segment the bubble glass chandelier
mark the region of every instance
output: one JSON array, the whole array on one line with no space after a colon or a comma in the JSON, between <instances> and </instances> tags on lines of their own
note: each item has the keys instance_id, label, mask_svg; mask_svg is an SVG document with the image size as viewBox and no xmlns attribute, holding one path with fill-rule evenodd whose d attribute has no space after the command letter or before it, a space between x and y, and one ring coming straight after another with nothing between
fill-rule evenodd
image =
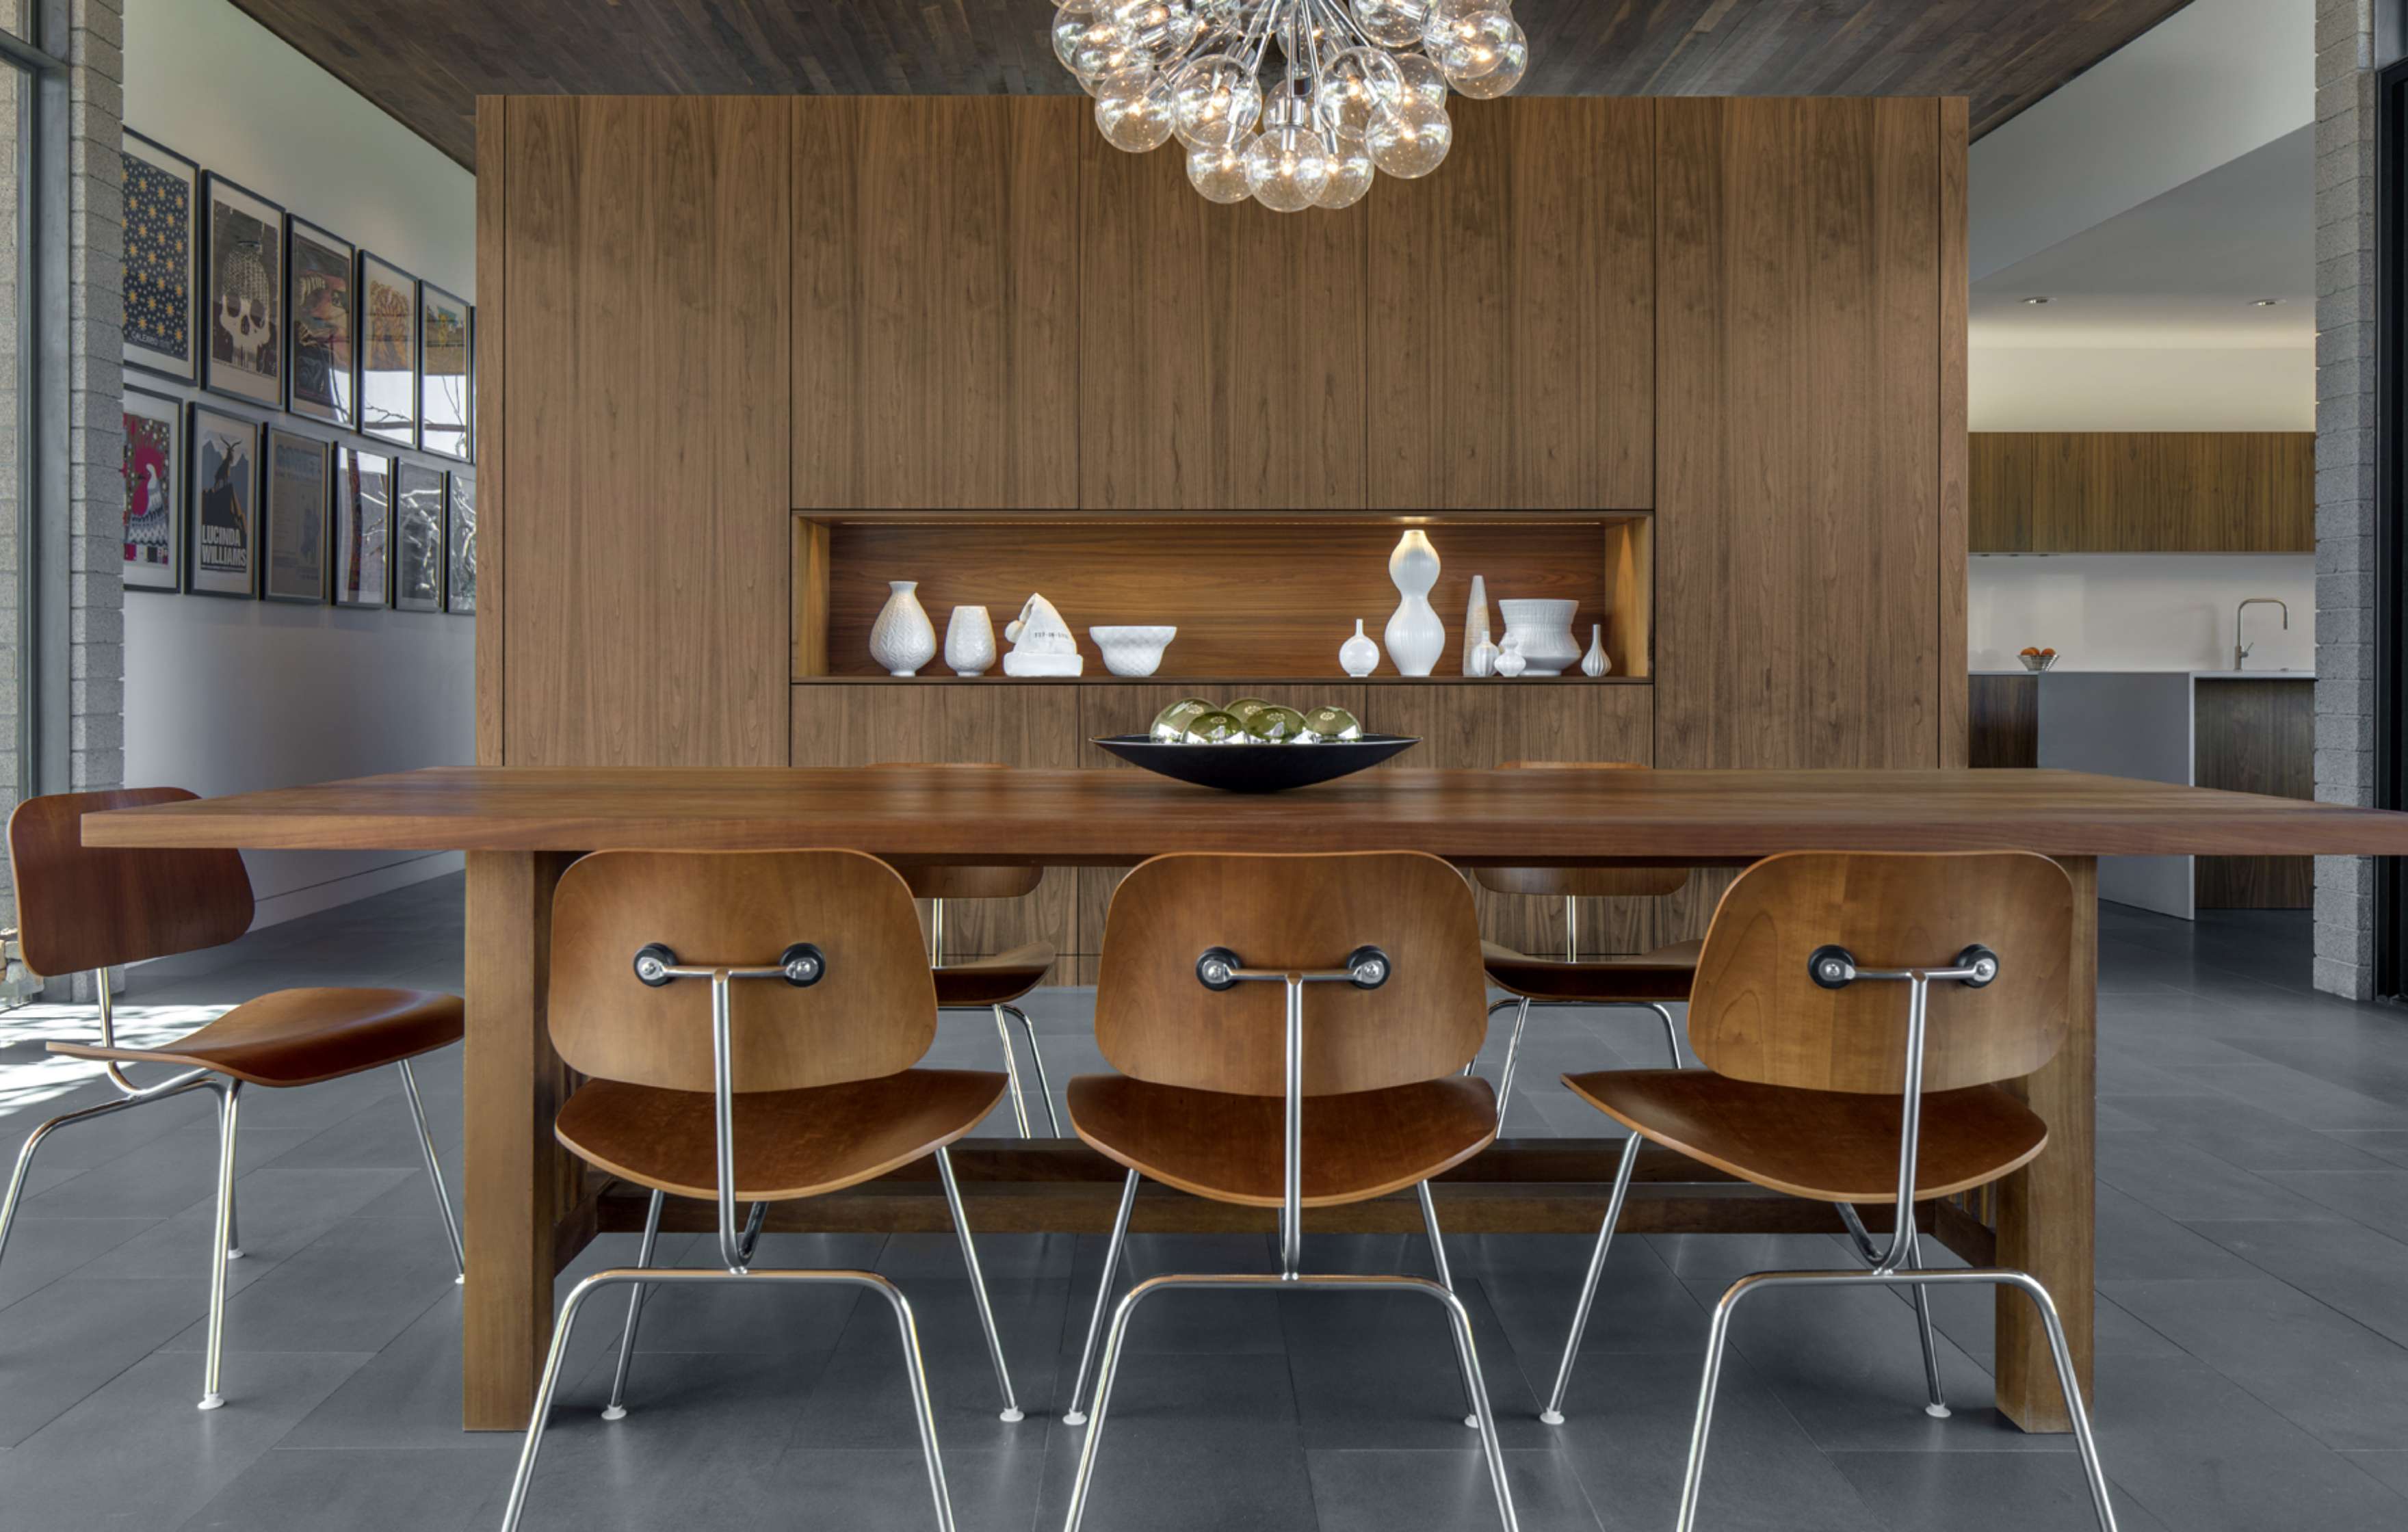
<instances>
[{"instance_id":1,"label":"bubble glass chandelier","mask_svg":"<svg viewBox=\"0 0 2408 1532\"><path fill-rule=\"evenodd\" d=\"M1507 0L1059 0L1053 33L1056 54L1094 98L1096 124L1109 143L1131 153L1150 151L1177 137L1186 151L1189 180L1202 195L1224 205L1252 200L1278 212L1346 208L1365 197L1378 173L1413 179L1437 169L1452 146L1449 92L1484 100L1512 92L1526 71L1528 45Z\"/></svg>"}]
</instances>

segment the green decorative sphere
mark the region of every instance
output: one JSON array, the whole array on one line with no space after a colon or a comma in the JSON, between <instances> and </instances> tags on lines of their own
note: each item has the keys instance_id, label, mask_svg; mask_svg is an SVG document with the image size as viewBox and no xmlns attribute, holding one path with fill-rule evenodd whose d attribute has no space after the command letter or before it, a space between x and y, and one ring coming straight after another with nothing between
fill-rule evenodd
<instances>
[{"instance_id":1,"label":"green decorative sphere","mask_svg":"<svg viewBox=\"0 0 2408 1532\"><path fill-rule=\"evenodd\" d=\"M1357 718L1347 709L1332 705L1324 705L1313 709L1302 717L1308 738L1315 741L1331 740L1352 741L1362 738L1364 731Z\"/></svg>"},{"instance_id":2,"label":"green decorative sphere","mask_svg":"<svg viewBox=\"0 0 2408 1532\"><path fill-rule=\"evenodd\" d=\"M1184 741L1189 726L1196 718L1216 710L1211 703L1204 699L1190 697L1174 703L1158 713L1154 720L1150 730L1151 737L1159 742L1176 743Z\"/></svg>"},{"instance_id":3,"label":"green decorative sphere","mask_svg":"<svg viewBox=\"0 0 2408 1532\"><path fill-rule=\"evenodd\" d=\"M1248 695L1226 704L1224 710L1238 718L1242 723L1249 723L1256 713L1274 705L1264 699Z\"/></svg>"},{"instance_id":4,"label":"green decorative sphere","mask_svg":"<svg viewBox=\"0 0 2408 1532\"><path fill-rule=\"evenodd\" d=\"M1259 709L1245 721L1248 733L1256 741L1270 743L1284 743L1301 738L1308 730L1305 716L1289 707L1273 705Z\"/></svg>"},{"instance_id":5,"label":"green decorative sphere","mask_svg":"<svg viewBox=\"0 0 2408 1532\"><path fill-rule=\"evenodd\" d=\"M1183 742L1190 744L1217 744L1247 741L1246 725L1234 715L1225 710L1207 710L1189 722Z\"/></svg>"}]
</instances>

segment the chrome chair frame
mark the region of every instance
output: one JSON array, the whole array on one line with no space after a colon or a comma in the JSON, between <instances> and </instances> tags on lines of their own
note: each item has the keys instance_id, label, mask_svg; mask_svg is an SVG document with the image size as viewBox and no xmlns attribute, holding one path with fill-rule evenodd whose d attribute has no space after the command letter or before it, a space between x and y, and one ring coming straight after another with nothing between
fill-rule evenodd
<instances>
[{"instance_id":1,"label":"chrome chair frame","mask_svg":"<svg viewBox=\"0 0 2408 1532\"><path fill-rule=\"evenodd\" d=\"M1197 978L1208 989L1225 990L1239 982L1279 982L1286 986L1283 1196L1280 1212L1281 1269L1278 1273L1165 1274L1138 1282L1114 1309L1090 1416L1077 1409L1125 1242L1140 1173L1129 1170L1117 1211L1066 1425L1088 1425L1071 1491L1064 1532L1080 1532L1127 1329L1138 1307L1157 1293L1182 1288L1233 1288L1262 1291L1402 1291L1427 1296L1446 1310L1469 1412L1467 1423L1477 1427L1504 1532L1518 1532L1518 1522L1468 1311L1452 1287L1427 1181L1416 1185L1440 1273L1438 1280L1402 1275L1310 1275L1302 1272L1303 990L1310 983L1347 982L1367 990L1383 985L1391 969L1386 954L1369 947L1356 950L1343 968L1293 971L1246 968L1234 953L1215 948L1198 958Z\"/></svg>"},{"instance_id":2,"label":"chrome chair frame","mask_svg":"<svg viewBox=\"0 0 2408 1532\"><path fill-rule=\"evenodd\" d=\"M2058 1312L2045 1286L2028 1272L2010 1268L1927 1269L1918 1265L1914 1196L1919 1148L1929 985L1954 981L1979 989L1997 979L2000 959L1985 947L1967 947L1949 966L1861 969L1842 948L1822 947L1809 957L1816 983L1838 989L1860 981L1905 982L1910 988L1895 1225L1886 1248L1879 1248L1851 1204L1836 1204L1858 1252L1870 1264L1866 1271L1787 1271L1753 1273L1735 1281L1719 1301L1713 1317L1676 1532L1693 1532L1713 1411L1732 1315L1744 1298L1772 1286L1908 1286L1914 1292L1930 1397L1926 1412L1945 1418L1926 1293L1929 1286L1984 1285L2014 1287L2029 1298L2042 1314L2100 1532L2117 1532L2107 1485ZM1641 1136L1634 1132L1627 1141L1543 1421L1561 1425L1561 1408L1616 1222L1627 1195Z\"/></svg>"},{"instance_id":3,"label":"chrome chair frame","mask_svg":"<svg viewBox=\"0 0 2408 1532\"><path fill-rule=\"evenodd\" d=\"M5 1252L36 1150L58 1128L201 1090L215 1095L220 1141L203 1396L195 1408L213 1411L224 1404L221 1383L227 1263L241 1259L235 1190L236 1135L241 1081L198 1067L144 1087L126 1075L117 1060L103 1060L103 1074L121 1098L58 1115L36 1126L22 1145L5 1196L0 1197L0 1259ZM395 1060L422 1153L454 1257L456 1283L465 1281L465 1259L459 1228L444 1181L410 1061ZM102 1047L115 1047L114 1012L108 968L93 969L97 997L97 1024Z\"/></svg>"},{"instance_id":4,"label":"chrome chair frame","mask_svg":"<svg viewBox=\"0 0 2408 1532\"><path fill-rule=\"evenodd\" d=\"M766 1203L752 1203L740 1233L736 1219L730 995L735 981L780 980L802 987L819 981L826 963L817 949L801 943L789 948L776 966L756 967L682 966L661 947L645 947L635 959L638 976L650 985L703 978L710 981L718 1251L724 1269L651 1267L665 1195L652 1193L638 1267L601 1270L577 1283L557 1320L502 1523L502 1532L514 1532L520 1523L569 1339L585 1300L605 1287L625 1285L632 1289L607 1420L624 1419L624 1392L645 1292L651 1286L754 1280L769 1284L836 1284L867 1288L885 1297L896 1316L939 1532L956 1532L937 1437L935 1417L913 1311L907 1297L891 1280L875 1272L839 1268L753 1269L750 1265L767 1214ZM936 1155L1005 1404L1002 1420L1022 1420L947 1151L939 1147Z\"/></svg>"},{"instance_id":5,"label":"chrome chair frame","mask_svg":"<svg viewBox=\"0 0 2408 1532\"><path fill-rule=\"evenodd\" d=\"M1021 1026L1037 1076L1041 1099L1054 1138L1064 1137L1040 1049L1030 1017L1017 1005L1002 1003L992 1006L1019 1136L1025 1140L1033 1137L1016 1051L1007 1024L1007 1017L1016 1019ZM943 967L945 898L931 898L929 949L931 968ZM940 1009L971 1009L975 1007L940 1008Z\"/></svg>"},{"instance_id":6,"label":"chrome chair frame","mask_svg":"<svg viewBox=\"0 0 2408 1532\"><path fill-rule=\"evenodd\" d=\"M1499 1126L1502 1130L1518 1064L1518 1057L1530 1010L1535 1007L1597 1009L1641 1009L1653 1011L1664 1026L1672 1068L1684 1068L1681 1027L1666 1003L1650 1001L1602 1002L1598 1001L1542 999L1510 995L1489 1005L1488 1014L1492 1027L1497 1013L1510 1006L1518 1007L1498 1087ZM1474 1074L1474 1065L1466 1065L1465 1075Z\"/></svg>"}]
</instances>

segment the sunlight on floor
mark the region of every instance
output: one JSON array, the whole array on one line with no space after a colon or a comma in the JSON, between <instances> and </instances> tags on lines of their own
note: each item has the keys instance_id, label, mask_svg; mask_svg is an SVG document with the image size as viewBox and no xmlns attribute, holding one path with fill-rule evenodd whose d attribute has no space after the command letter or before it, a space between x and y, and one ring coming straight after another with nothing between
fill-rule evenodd
<instances>
[{"instance_id":1,"label":"sunlight on floor","mask_svg":"<svg viewBox=\"0 0 2408 1532\"><path fill-rule=\"evenodd\" d=\"M97 1015L91 1006L38 1003L0 1014L0 1114L51 1100L103 1074L103 1064L94 1061L34 1052L22 1062L7 1062L7 1053L55 1041L97 1042ZM115 1013L116 1040L124 1045L153 1048L179 1038L233 1009L227 1006L172 1005L168 1006L121 1006Z\"/></svg>"}]
</instances>

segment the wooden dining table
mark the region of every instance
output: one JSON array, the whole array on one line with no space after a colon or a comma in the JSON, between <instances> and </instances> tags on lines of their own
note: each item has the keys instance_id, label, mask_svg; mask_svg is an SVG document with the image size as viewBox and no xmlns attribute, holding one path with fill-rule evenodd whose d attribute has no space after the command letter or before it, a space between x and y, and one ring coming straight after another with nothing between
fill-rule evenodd
<instances>
[{"instance_id":1,"label":"wooden dining table","mask_svg":"<svg viewBox=\"0 0 2408 1532\"><path fill-rule=\"evenodd\" d=\"M1277 796L1226 795L1125 770L517 768L434 769L90 815L83 823L88 846L466 852L465 1422L469 1429L523 1428L552 1324L554 1274L605 1226L608 1188L555 1147L551 1123L570 1084L546 1026L551 897L561 872L578 853L605 849L853 848L900 863L1127 866L1159 852L1417 850L1474 866L1740 866L1783 851L2028 850L2059 861L2075 883L2072 1030L2057 1057L2015 1086L2050 1127L2049 1148L1973 1207L1920 1210L1961 1253L2032 1271L2056 1294L2086 1388L2093 1326L2096 857L2115 854L2262 855L2408 853L2408 815L2065 772L2013 770L1669 770L1581 773L1387 769ZM2045 1336L2026 1305L2000 1299L1993 1371L2000 1410L2029 1431L2067 1429ZM1014 1153L1056 1180L1077 1145L1044 1144L990 1151L987 1181L1008 1178ZM1553 1156L1558 1181L1578 1154L1532 1140L1482 1157L1512 1165ZM1746 1227L1716 1218L1739 1199L1692 1199L1680 1227ZM1605 1197L1575 1168L1576 1211L1592 1230Z\"/></svg>"}]
</instances>

